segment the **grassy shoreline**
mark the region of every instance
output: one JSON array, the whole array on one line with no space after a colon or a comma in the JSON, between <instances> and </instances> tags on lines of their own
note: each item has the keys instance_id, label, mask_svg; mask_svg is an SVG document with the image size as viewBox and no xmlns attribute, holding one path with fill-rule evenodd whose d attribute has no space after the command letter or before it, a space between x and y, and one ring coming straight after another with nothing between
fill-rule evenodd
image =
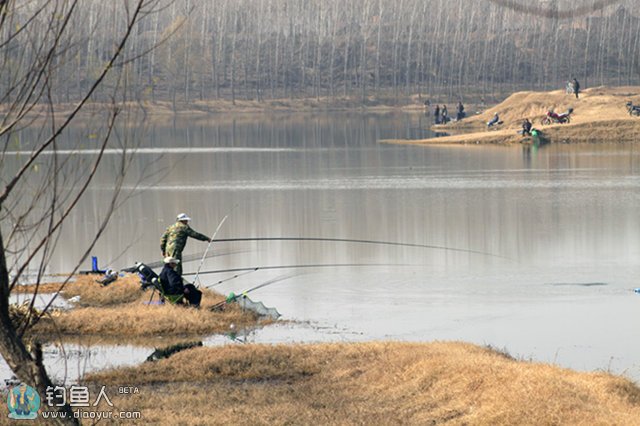
<instances>
[{"instance_id":1,"label":"grassy shoreline","mask_svg":"<svg viewBox=\"0 0 640 426\"><path fill-rule=\"evenodd\" d=\"M160 305L148 304L151 296L151 289L142 292L138 276L134 275L127 275L106 286L97 283L95 275L77 276L76 281L67 283L61 293L63 299L80 298L69 310L55 310L35 327L30 335L44 341L51 338L85 336L89 337L118 338L123 340L161 336L170 337L201 337L228 331L231 324L240 327L247 327L262 323L258 317L241 310L237 305L229 305L221 312L211 312L209 308L225 299L222 295L204 288L201 309L196 309L168 304ZM39 293L55 292L60 288L60 284L50 283L39 286ZM35 286L22 286L17 288L20 293L27 294L35 290ZM160 295L156 292L153 300L158 301Z\"/></svg>"},{"instance_id":2,"label":"grassy shoreline","mask_svg":"<svg viewBox=\"0 0 640 426\"><path fill-rule=\"evenodd\" d=\"M88 374L82 381L95 395L104 384L115 407L99 407L104 410L139 411L143 418L130 424L309 424L318 422L332 424L475 424L500 425L523 424L611 424L640 425L640 387L628 379L602 372L578 372L548 364L517 360L502 351L461 342L406 343L402 342L368 342L362 343L290 344L278 345L236 344L188 349L161 360ZM181 343L184 339L228 330L231 322L240 326L255 324L257 319L234 308L222 313L169 306L143 306L149 295L141 292L136 276L126 276L106 287L94 282L96 276L83 276L64 289L64 297L80 296L80 306L54 316L56 330L43 328L40 333L96 343L102 340L159 347L151 338L162 336L156 343ZM207 306L223 298L211 291L204 296ZM138 388L137 394L123 394L118 390L129 385ZM41 286L52 291L59 283ZM118 424L115 419L106 424Z\"/></svg>"},{"instance_id":3,"label":"grassy shoreline","mask_svg":"<svg viewBox=\"0 0 640 426\"><path fill-rule=\"evenodd\" d=\"M247 345L232 345L216 348L197 348L181 352L165 360L88 375L86 382L95 386L108 385L113 389L134 384L141 390L137 396L117 396L113 404L120 409L141 410L145 423L176 424L193 424L215 422L219 424L308 424L312 423L345 424L483 424L500 425L523 424L640 424L640 389L629 380L604 373L581 373L546 364L518 361L500 352L466 343L452 342L415 343L372 342L347 344Z\"/></svg>"}]
</instances>

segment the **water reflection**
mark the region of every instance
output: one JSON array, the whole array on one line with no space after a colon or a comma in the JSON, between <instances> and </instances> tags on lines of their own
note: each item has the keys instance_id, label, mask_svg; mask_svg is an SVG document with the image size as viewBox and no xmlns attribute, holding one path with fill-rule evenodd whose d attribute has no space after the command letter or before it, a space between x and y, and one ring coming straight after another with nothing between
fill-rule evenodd
<instances>
[{"instance_id":1,"label":"water reflection","mask_svg":"<svg viewBox=\"0 0 640 426\"><path fill-rule=\"evenodd\" d=\"M581 369L607 368L613 355L612 371L637 372L640 347L631 324L637 324L638 300L632 293L640 266L640 157L634 145L547 145L543 147L440 146L418 147L377 144L378 139L421 137L431 124L423 114L333 114L219 116L209 121L177 121L148 128L125 188L135 192L120 208L94 252L107 267L129 267L136 261L152 262L160 259L158 238L179 212L191 214L195 230L210 234L233 206L239 205L220 231L218 238L275 236L371 239L454 247L498 254L513 260L445 250L373 246L323 242L253 242L214 244L213 250L244 252L205 261L202 270L290 264L369 263L388 265L368 268L323 268L255 292L255 297L290 318L349 331L331 338L349 340L393 339L426 341L459 339L506 348L513 354ZM68 270L95 232L118 156L108 155L97 180L64 231L65 240L74 242L53 255L51 273ZM237 292L276 277L271 271L260 271L229 281L218 287L222 292ZM77 148L82 131L61 142L61 149ZM187 245L184 255L201 252L205 247L194 240ZM608 283L604 286L546 285L550 283ZM185 264L185 272L194 272L198 265ZM409 264L422 266L392 266L388 264ZM212 283L222 279L204 276Z\"/></svg>"}]
</instances>

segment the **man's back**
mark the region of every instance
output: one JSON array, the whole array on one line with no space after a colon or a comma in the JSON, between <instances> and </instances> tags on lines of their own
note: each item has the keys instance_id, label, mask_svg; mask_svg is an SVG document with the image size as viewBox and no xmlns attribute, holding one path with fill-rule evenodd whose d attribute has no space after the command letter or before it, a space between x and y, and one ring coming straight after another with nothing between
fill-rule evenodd
<instances>
[{"instance_id":1,"label":"man's back","mask_svg":"<svg viewBox=\"0 0 640 426\"><path fill-rule=\"evenodd\" d=\"M161 272L159 277L162 286L166 294L182 294L184 290L182 279L178 273L174 269L168 265L165 265Z\"/></svg>"}]
</instances>

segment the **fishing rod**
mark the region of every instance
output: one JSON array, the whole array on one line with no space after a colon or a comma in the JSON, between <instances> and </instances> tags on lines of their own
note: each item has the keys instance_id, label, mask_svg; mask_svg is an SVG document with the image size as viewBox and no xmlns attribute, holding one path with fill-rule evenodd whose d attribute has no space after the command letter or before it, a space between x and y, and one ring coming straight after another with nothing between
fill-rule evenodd
<instances>
[{"instance_id":1,"label":"fishing rod","mask_svg":"<svg viewBox=\"0 0 640 426\"><path fill-rule=\"evenodd\" d=\"M353 239L332 238L310 237L246 237L244 238L238 238L220 239L214 241L219 243L228 242L266 241L305 241L328 242L338 242L349 243L368 244L383 245L403 247L426 248L460 252L469 253L506 259L510 259L504 256L494 254L475 250L433 245L410 243L404 243L388 241Z\"/></svg>"},{"instance_id":2,"label":"fishing rod","mask_svg":"<svg viewBox=\"0 0 640 426\"><path fill-rule=\"evenodd\" d=\"M295 276L295 274L291 274L287 275L284 275L270 280L248 289L237 295L232 293L224 300L214 305L209 309L212 311L218 310L223 306L234 301L240 297L245 297L249 293L259 289L285 280L291 278Z\"/></svg>"},{"instance_id":3,"label":"fishing rod","mask_svg":"<svg viewBox=\"0 0 640 426\"><path fill-rule=\"evenodd\" d=\"M235 251L231 251L219 253L214 253L207 255L207 258L210 258L226 256L237 254L245 253L250 252L247 250L239 250ZM183 264L189 262L200 259L200 254L187 255L183 257L182 262ZM159 261L150 263L145 263L146 266L152 269L160 267L164 265L164 260ZM122 272L135 272L136 266L132 267L121 269Z\"/></svg>"},{"instance_id":4,"label":"fishing rod","mask_svg":"<svg viewBox=\"0 0 640 426\"><path fill-rule=\"evenodd\" d=\"M216 236L222 226L232 212L237 208L239 204L236 204L228 214L224 216L222 220L219 223L213 235L210 239L206 249L203 255L197 270L194 278L193 283L196 287L200 287L197 284L198 276L205 259L208 251Z\"/></svg>"},{"instance_id":5,"label":"fishing rod","mask_svg":"<svg viewBox=\"0 0 640 426\"><path fill-rule=\"evenodd\" d=\"M239 272L246 271L253 272L259 270L292 269L297 268L310 268L333 267L371 267L394 266L407 266L422 267L426 265L412 264L400 264L358 263L344 263L340 264L314 264L292 265L259 266L227 269L219 270L205 271L200 273L201 275L231 272ZM193 273L186 273L182 276L193 275Z\"/></svg>"},{"instance_id":6,"label":"fishing rod","mask_svg":"<svg viewBox=\"0 0 640 426\"><path fill-rule=\"evenodd\" d=\"M203 286L206 288L210 288L214 287L223 283L240 277L247 274L257 271L260 267L256 267L245 272L238 274L236 274L231 277L226 278L219 281L213 284L207 286Z\"/></svg>"}]
</instances>

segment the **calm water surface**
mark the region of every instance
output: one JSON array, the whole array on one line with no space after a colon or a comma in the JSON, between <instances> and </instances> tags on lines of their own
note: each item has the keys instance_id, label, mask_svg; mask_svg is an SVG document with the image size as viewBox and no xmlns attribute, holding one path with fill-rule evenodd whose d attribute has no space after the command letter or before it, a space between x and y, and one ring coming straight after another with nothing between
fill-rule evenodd
<instances>
[{"instance_id":1,"label":"calm water surface","mask_svg":"<svg viewBox=\"0 0 640 426\"><path fill-rule=\"evenodd\" d=\"M365 263L371 266L312 268L253 272L215 287L222 292L238 292L291 272L295 276L251 293L252 298L276 307L288 319L304 322L305 326L267 329L245 336L249 342L356 341L383 339L416 341L461 340L503 348L516 357L554 363L580 370L610 370L640 381L640 295L634 294L640 269L640 149L633 145L556 145L543 147L443 146L422 147L380 144L379 139L425 137L428 120L420 114L340 114L225 117L197 122L179 121L138 131L139 148L125 190L136 190L120 208L94 253L104 266L127 267L137 260L149 262L160 260L159 237L183 210L193 217L192 227L211 235L224 215L232 212L216 238L253 237L320 237L395 241L478 251L484 254L445 250L341 243L298 242L224 243L212 247L218 253L240 252L207 260L202 271L246 267L309 264ZM98 182L65 230L67 240L76 244L54 259L52 272L68 270L97 223L110 187L109 174L118 156L110 152ZM202 274L204 285L231 277L234 273ZM191 239L184 254L201 253L207 245ZM82 136L71 134L67 146L71 150ZM199 262L185 263L185 272L195 272ZM91 144L83 144L84 155L91 156Z\"/></svg>"}]
</instances>

